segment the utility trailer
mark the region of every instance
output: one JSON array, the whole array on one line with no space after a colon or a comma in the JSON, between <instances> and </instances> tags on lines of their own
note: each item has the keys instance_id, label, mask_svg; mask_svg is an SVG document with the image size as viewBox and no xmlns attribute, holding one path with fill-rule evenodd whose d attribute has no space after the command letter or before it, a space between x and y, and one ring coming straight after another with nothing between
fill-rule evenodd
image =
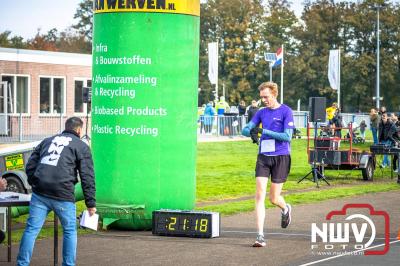
<instances>
[{"instance_id":1,"label":"utility trailer","mask_svg":"<svg viewBox=\"0 0 400 266\"><path fill-rule=\"evenodd\" d=\"M316 128L307 126L307 137L308 141L307 145L308 163L317 165L319 171L323 174L325 169L334 170L361 170L364 181L372 181L373 179L376 163L375 155L371 152L362 150L354 147L354 137L352 123L350 123L348 127L336 128L337 129L325 128L323 125ZM310 131L321 130L321 132L327 132L327 134L316 134L310 137ZM340 137L336 134L340 130L347 130L349 134L344 134L345 137ZM342 143L346 143L346 147L339 147L344 145ZM333 134L329 132L334 132Z\"/></svg>"}]
</instances>

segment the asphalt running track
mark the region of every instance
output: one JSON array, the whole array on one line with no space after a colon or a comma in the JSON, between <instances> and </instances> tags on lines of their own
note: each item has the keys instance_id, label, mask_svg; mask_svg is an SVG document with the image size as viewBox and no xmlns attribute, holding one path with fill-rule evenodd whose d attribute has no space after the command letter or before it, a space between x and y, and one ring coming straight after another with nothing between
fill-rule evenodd
<instances>
[{"instance_id":1,"label":"asphalt running track","mask_svg":"<svg viewBox=\"0 0 400 266\"><path fill-rule=\"evenodd\" d=\"M267 210L266 230L267 248L251 248L255 237L254 222L254 213L245 213L226 217L222 217L221 237L212 239L199 239L153 236L150 232L108 231L79 237L77 265L116 265L250 265L396 265L400 265L400 241L396 239L400 226L400 191L394 191L326 201L315 204L296 205L293 209L293 223L286 229L280 229L280 214L277 208ZM313 253L310 247L311 223L321 223L326 221L325 217L331 210L339 210L347 203L368 203L373 205L376 210L382 210L388 212L390 217L390 251L385 255L380 256L350 255L340 255ZM31 265L52 265L52 239L37 241ZM384 219L377 218L374 222L378 229L376 240L369 248L383 243L383 231ZM0 265L15 265L15 259L18 246L13 245L13 262L9 264L5 263L7 251L5 246L0 247ZM375 250L382 249L378 245Z\"/></svg>"}]
</instances>

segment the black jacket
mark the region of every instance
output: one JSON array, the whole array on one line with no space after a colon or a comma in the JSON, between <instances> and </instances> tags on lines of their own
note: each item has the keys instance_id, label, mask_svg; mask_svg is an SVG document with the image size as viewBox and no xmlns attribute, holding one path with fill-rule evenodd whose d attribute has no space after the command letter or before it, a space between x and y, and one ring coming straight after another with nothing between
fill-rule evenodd
<instances>
[{"instance_id":1,"label":"black jacket","mask_svg":"<svg viewBox=\"0 0 400 266\"><path fill-rule=\"evenodd\" d=\"M58 200L75 202L75 198L74 193L75 185L78 181L78 171L80 176L86 207L91 208L96 206L95 195L95 184L92 155L89 146L81 140L75 132L71 131L65 131L60 134L45 139L36 147L28 161L26 168L26 173L28 177L28 182L32 187L33 192L43 196Z\"/></svg>"},{"instance_id":2,"label":"black jacket","mask_svg":"<svg viewBox=\"0 0 400 266\"><path fill-rule=\"evenodd\" d=\"M387 141L390 140L394 142L395 141L394 136L396 133L396 128L394 124L390 121L388 120L385 125L382 121L380 121L379 126L379 134L378 139L379 137L379 142Z\"/></svg>"},{"instance_id":3,"label":"black jacket","mask_svg":"<svg viewBox=\"0 0 400 266\"><path fill-rule=\"evenodd\" d=\"M394 139L397 139L395 140L400 141L400 121L397 121L393 124L395 125L396 133L394 135Z\"/></svg>"},{"instance_id":4,"label":"black jacket","mask_svg":"<svg viewBox=\"0 0 400 266\"><path fill-rule=\"evenodd\" d=\"M238 105L239 116L241 116L245 115L246 111L246 106L244 106Z\"/></svg>"},{"instance_id":5,"label":"black jacket","mask_svg":"<svg viewBox=\"0 0 400 266\"><path fill-rule=\"evenodd\" d=\"M249 123L253 117L257 112L260 109L257 107L250 106L247 112L248 120Z\"/></svg>"}]
</instances>

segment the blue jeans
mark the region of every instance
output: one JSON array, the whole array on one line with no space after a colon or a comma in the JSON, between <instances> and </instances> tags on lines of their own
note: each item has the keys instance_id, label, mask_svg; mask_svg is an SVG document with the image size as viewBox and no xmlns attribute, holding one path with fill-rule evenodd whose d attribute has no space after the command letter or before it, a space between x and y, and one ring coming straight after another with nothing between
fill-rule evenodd
<instances>
[{"instance_id":1,"label":"blue jeans","mask_svg":"<svg viewBox=\"0 0 400 266\"><path fill-rule=\"evenodd\" d=\"M17 265L22 266L29 265L36 238L42 227L49 212L54 211L59 218L63 229L63 261L62 265L75 265L76 257L77 238L76 219L76 210L75 203L67 201L61 201L45 197L32 193L32 198L30 204L29 216L26 227L21 242L19 252L17 259Z\"/></svg>"},{"instance_id":2,"label":"blue jeans","mask_svg":"<svg viewBox=\"0 0 400 266\"><path fill-rule=\"evenodd\" d=\"M377 132L377 128L371 127L372 134L373 138L373 142L374 144L378 144Z\"/></svg>"},{"instance_id":3,"label":"blue jeans","mask_svg":"<svg viewBox=\"0 0 400 266\"><path fill-rule=\"evenodd\" d=\"M383 157L382 165L385 166L390 166L390 162L388 157L389 156L385 154ZM384 141L381 143L387 145L385 146L390 146L392 145L392 141L388 140L389 141Z\"/></svg>"}]
</instances>

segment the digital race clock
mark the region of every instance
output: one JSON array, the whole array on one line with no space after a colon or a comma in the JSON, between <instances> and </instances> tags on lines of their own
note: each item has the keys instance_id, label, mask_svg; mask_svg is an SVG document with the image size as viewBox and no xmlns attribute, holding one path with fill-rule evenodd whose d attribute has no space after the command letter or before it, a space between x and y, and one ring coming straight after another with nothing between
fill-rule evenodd
<instances>
[{"instance_id":1,"label":"digital race clock","mask_svg":"<svg viewBox=\"0 0 400 266\"><path fill-rule=\"evenodd\" d=\"M195 237L206 238L217 237L219 236L220 222L220 218L219 213L214 212L192 211L168 210L159 210L157 211L153 211L152 216L152 233L157 235L172 236L180 236Z\"/></svg>"}]
</instances>

